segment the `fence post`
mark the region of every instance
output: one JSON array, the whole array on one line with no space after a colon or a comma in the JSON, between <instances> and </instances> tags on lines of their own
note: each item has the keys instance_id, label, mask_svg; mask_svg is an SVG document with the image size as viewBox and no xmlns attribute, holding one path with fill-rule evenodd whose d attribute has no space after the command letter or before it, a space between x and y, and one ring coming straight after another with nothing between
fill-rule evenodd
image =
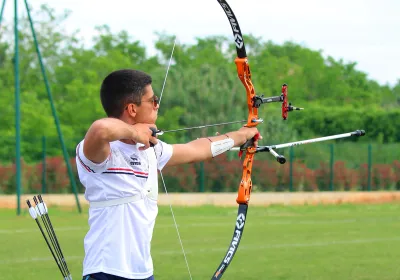
<instances>
[{"instance_id":1,"label":"fence post","mask_svg":"<svg viewBox=\"0 0 400 280\"><path fill-rule=\"evenodd\" d=\"M18 8L18 1L14 0L14 44L15 52L13 61L14 63L14 69L15 101L15 124L16 140L15 144L16 162L16 182L17 204L17 215L19 216L21 213L20 197L21 197L22 188L21 175L22 177L21 162L21 130L20 126L21 122L20 95L20 71L19 44L19 31Z\"/></svg>"},{"instance_id":2,"label":"fence post","mask_svg":"<svg viewBox=\"0 0 400 280\"><path fill-rule=\"evenodd\" d=\"M205 180L204 175L205 177L204 170L204 162L200 162L199 175L200 175L199 178L199 192L203 193L204 191L204 182Z\"/></svg>"},{"instance_id":3,"label":"fence post","mask_svg":"<svg viewBox=\"0 0 400 280\"><path fill-rule=\"evenodd\" d=\"M42 139L42 194L46 193L47 189L46 182L47 175L46 158L46 136L43 136Z\"/></svg>"},{"instance_id":4,"label":"fence post","mask_svg":"<svg viewBox=\"0 0 400 280\"><path fill-rule=\"evenodd\" d=\"M0 25L1 27L2 17L3 19L3 14L5 6L6 0L3 0L2 6L0 12Z\"/></svg>"},{"instance_id":5,"label":"fence post","mask_svg":"<svg viewBox=\"0 0 400 280\"><path fill-rule=\"evenodd\" d=\"M334 143L330 144L330 180L329 187L330 191L334 191L334 183L333 185L334 177Z\"/></svg>"},{"instance_id":6,"label":"fence post","mask_svg":"<svg viewBox=\"0 0 400 280\"><path fill-rule=\"evenodd\" d=\"M293 192L293 168L294 154L294 150L292 145L290 148L290 158L289 175L290 179L289 184L289 188L290 192Z\"/></svg>"},{"instance_id":7,"label":"fence post","mask_svg":"<svg viewBox=\"0 0 400 280\"><path fill-rule=\"evenodd\" d=\"M367 187L368 191L371 191L371 187L372 171L372 145L370 144L368 144L368 180Z\"/></svg>"}]
</instances>

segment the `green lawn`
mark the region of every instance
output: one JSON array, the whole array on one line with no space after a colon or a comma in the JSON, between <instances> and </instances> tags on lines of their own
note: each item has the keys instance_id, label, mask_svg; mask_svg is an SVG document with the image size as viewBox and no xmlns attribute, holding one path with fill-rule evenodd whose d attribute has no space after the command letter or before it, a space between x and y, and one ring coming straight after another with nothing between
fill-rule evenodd
<instances>
[{"instance_id":1,"label":"green lawn","mask_svg":"<svg viewBox=\"0 0 400 280\"><path fill-rule=\"evenodd\" d=\"M222 279L322 279L326 280L365 279L400 279L400 204L382 204L378 205L295 206L249 207L245 231L238 252ZM207 207L173 207L188 259L193 279L210 279L225 253L232 235L236 214L236 208ZM14 210L0 210L0 279L63 279L35 223L26 212L17 218ZM161 207L153 240L152 252L155 266L155 276L157 280L182 279L190 279L186 267L170 212L168 207ZM87 229L87 214L77 214L76 210L49 208L50 215L74 279L81 279L83 251L83 239Z\"/></svg>"}]
</instances>

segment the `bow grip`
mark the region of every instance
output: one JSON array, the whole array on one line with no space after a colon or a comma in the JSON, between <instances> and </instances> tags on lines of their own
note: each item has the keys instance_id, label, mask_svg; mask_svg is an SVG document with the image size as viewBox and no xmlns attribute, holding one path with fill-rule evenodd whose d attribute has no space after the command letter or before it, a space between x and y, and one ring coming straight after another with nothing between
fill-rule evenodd
<instances>
[{"instance_id":1,"label":"bow grip","mask_svg":"<svg viewBox=\"0 0 400 280\"><path fill-rule=\"evenodd\" d=\"M243 153L243 151L244 151L249 147L253 146L255 141L257 141L259 139L260 135L260 133L258 133L251 139L247 140L244 144L240 146L240 150L238 154L239 157L241 157Z\"/></svg>"}]
</instances>

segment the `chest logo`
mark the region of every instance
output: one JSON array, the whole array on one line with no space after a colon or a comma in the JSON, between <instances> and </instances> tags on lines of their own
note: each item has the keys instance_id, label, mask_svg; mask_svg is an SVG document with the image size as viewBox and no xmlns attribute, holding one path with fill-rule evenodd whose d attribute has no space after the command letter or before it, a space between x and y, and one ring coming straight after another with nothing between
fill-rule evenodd
<instances>
[{"instance_id":1,"label":"chest logo","mask_svg":"<svg viewBox=\"0 0 400 280\"><path fill-rule=\"evenodd\" d=\"M133 166L140 166L141 164L141 163L138 158L134 156L130 156L130 165Z\"/></svg>"}]
</instances>

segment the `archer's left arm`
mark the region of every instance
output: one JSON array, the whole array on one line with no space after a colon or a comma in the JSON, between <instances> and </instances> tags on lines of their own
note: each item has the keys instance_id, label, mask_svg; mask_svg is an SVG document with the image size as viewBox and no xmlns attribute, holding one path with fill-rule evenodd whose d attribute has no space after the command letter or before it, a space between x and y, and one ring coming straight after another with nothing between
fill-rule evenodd
<instances>
[{"instance_id":1,"label":"archer's left arm","mask_svg":"<svg viewBox=\"0 0 400 280\"><path fill-rule=\"evenodd\" d=\"M253 139L256 134L258 134L258 130L255 128L251 128L243 127L237 131L229 132L223 135L215 136L206 138L202 138L189 142L185 144L176 144L172 145L173 149L173 153L171 157L166 166L170 166L188 163L191 163L203 161L213 158L213 154L212 150L213 148L215 152L215 147L212 147L214 142L214 145L220 141L227 141L229 137L233 142L233 147L237 147L242 145L248 140ZM254 144L257 145L257 142Z\"/></svg>"}]
</instances>

